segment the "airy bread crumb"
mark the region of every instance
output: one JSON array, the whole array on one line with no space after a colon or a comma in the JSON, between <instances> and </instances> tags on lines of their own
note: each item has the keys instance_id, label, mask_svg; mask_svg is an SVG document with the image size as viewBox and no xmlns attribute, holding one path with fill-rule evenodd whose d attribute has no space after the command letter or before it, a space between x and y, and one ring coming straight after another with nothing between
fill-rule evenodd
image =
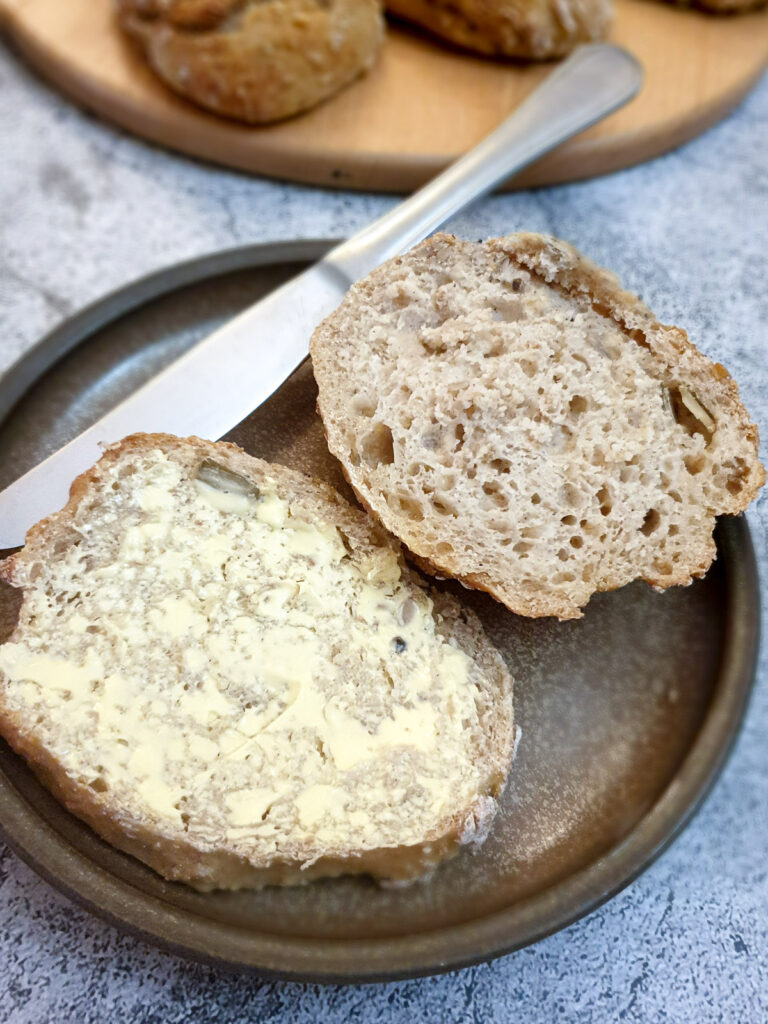
<instances>
[{"instance_id":1,"label":"airy bread crumb","mask_svg":"<svg viewBox=\"0 0 768 1024\"><path fill-rule=\"evenodd\" d=\"M362 502L406 545L421 567L487 591L520 615L576 618L592 594L642 578L659 589L686 583L704 574L715 556L714 517L743 511L764 482L765 473L757 458L757 433L726 370L699 353L682 330L660 324L636 297L620 289L614 276L590 263L566 243L544 236L520 234L476 244L438 234L376 270L352 288L338 309L316 329L310 346L328 443Z\"/></svg>"}]
</instances>

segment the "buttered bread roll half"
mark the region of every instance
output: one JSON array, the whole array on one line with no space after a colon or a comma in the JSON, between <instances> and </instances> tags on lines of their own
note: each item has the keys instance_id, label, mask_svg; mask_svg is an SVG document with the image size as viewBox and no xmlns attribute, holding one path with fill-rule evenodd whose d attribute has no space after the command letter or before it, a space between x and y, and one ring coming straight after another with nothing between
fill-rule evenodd
<instances>
[{"instance_id":1,"label":"buttered bread roll half","mask_svg":"<svg viewBox=\"0 0 768 1024\"><path fill-rule=\"evenodd\" d=\"M399 544L330 488L283 467L255 460L234 446L160 435L137 435L109 448L94 468L75 481L68 506L31 529L24 549L1 565L4 579L24 592L17 628L0 650L0 731L56 796L107 840L163 874L203 890L306 882L314 877L363 872L388 881L422 877L463 845L481 843L491 826L513 753L512 679L472 612L427 585L404 564Z\"/></svg>"}]
</instances>

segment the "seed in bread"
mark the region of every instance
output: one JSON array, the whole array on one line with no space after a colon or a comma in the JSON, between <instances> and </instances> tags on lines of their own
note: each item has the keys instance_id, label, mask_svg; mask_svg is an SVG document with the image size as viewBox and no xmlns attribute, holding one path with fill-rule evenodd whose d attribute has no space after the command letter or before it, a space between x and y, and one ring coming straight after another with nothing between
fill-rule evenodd
<instances>
[{"instance_id":1,"label":"seed in bread","mask_svg":"<svg viewBox=\"0 0 768 1024\"><path fill-rule=\"evenodd\" d=\"M135 0L116 0L120 26L141 46L151 67L173 90L211 111L253 123L266 123L290 117L327 99L373 66L383 38L381 0Z\"/></svg>"},{"instance_id":2,"label":"seed in bread","mask_svg":"<svg viewBox=\"0 0 768 1024\"><path fill-rule=\"evenodd\" d=\"M483 54L530 59L549 59L566 55L578 44L603 38L611 21L612 0L387 0L386 6L389 13L415 23L435 34L457 45Z\"/></svg>"},{"instance_id":3,"label":"seed in bread","mask_svg":"<svg viewBox=\"0 0 768 1024\"><path fill-rule=\"evenodd\" d=\"M475 617L452 597L427 590L423 581L404 565L398 544L328 487L285 468L260 462L231 445L140 434L110 448L95 467L75 482L68 506L31 530L25 548L2 565L3 578L24 591L19 624L0 652L0 731L65 805L114 845L140 858L167 878L185 881L200 889L290 884L353 871L398 881L419 877L464 845L481 842L488 832L512 756L512 699L509 673Z\"/></svg>"},{"instance_id":4,"label":"seed in bread","mask_svg":"<svg viewBox=\"0 0 768 1024\"><path fill-rule=\"evenodd\" d=\"M327 440L362 502L408 547L422 567L487 591L520 615L576 618L592 594L641 578L662 589L704 574L715 556L714 517L742 512L766 478L757 456L757 435L727 371L698 352L681 329L661 325L636 297L620 289L614 276L596 267L564 242L538 235L520 234L476 244L437 235L362 279L314 333L311 349Z\"/></svg>"}]
</instances>

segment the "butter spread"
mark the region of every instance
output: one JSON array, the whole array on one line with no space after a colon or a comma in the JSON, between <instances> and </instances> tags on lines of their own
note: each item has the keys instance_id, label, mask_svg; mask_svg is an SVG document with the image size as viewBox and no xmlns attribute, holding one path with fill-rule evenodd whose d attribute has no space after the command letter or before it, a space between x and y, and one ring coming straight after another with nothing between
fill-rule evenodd
<instances>
[{"instance_id":1,"label":"butter spread","mask_svg":"<svg viewBox=\"0 0 768 1024\"><path fill-rule=\"evenodd\" d=\"M235 846L259 841L276 852L301 839L334 843L354 828L359 844L382 845L390 831L398 843L417 842L442 812L474 792L478 695L470 658L438 634L430 597L403 580L398 556L388 548L352 553L336 527L279 496L274 480L254 488L218 488L214 477L196 479L160 451L144 456L139 471L121 482L99 527L49 567L46 587L28 587L22 612L24 641L0 646L0 665L8 701L35 709L49 745L67 772L101 792L113 789L136 817L149 815L211 843L224 834Z\"/></svg>"}]
</instances>

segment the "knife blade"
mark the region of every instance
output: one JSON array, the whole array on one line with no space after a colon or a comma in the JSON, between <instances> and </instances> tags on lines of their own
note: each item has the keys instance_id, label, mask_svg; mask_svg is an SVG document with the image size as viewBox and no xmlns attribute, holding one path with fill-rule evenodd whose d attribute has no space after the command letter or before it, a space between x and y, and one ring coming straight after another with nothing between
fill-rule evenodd
<instances>
[{"instance_id":1,"label":"knife blade","mask_svg":"<svg viewBox=\"0 0 768 1024\"><path fill-rule=\"evenodd\" d=\"M353 280L427 236L458 211L543 154L621 106L636 94L642 81L642 68L628 52L607 43L581 47L487 138L430 183L328 254L325 258L207 337L89 428L0 493L0 550L22 545L28 527L66 502L72 480L97 460L102 446L139 431L219 438L264 402L308 355L309 340L315 326L339 304Z\"/></svg>"}]
</instances>

